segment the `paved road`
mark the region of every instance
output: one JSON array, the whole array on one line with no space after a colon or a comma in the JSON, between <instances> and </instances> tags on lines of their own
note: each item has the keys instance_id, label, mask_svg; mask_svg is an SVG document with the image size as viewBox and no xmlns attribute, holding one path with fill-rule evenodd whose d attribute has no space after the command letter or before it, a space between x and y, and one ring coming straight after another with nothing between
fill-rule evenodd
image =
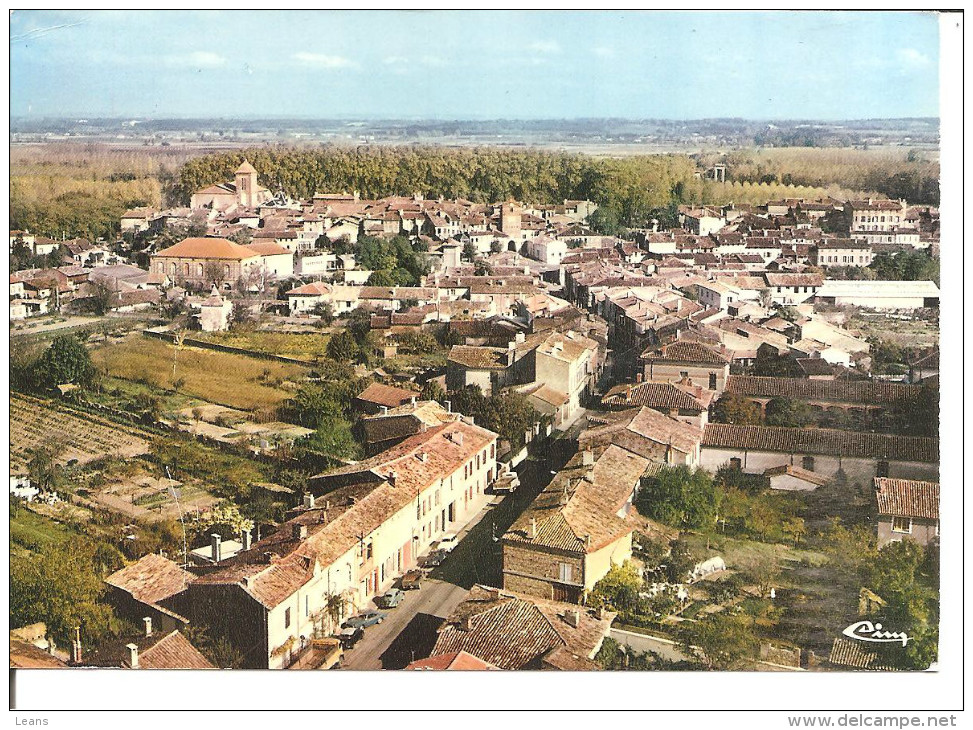
<instances>
[{"instance_id":1,"label":"paved road","mask_svg":"<svg viewBox=\"0 0 973 730\"><path fill-rule=\"evenodd\" d=\"M380 624L365 629L365 635L354 648L345 653L341 668L355 670L400 669L415 658L423 658L428 655L435 642L436 630L442 621L464 599L468 592L466 588L437 580L425 579L418 591L407 591L405 599L394 609L387 610L388 618Z\"/></svg>"}]
</instances>

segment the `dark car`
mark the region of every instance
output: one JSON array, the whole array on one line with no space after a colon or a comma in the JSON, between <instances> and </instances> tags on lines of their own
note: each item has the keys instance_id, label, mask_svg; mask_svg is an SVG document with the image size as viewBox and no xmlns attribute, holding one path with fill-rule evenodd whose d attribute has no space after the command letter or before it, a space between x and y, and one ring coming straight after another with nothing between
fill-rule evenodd
<instances>
[{"instance_id":1,"label":"dark car","mask_svg":"<svg viewBox=\"0 0 973 730\"><path fill-rule=\"evenodd\" d=\"M389 615L381 611L369 610L350 618L345 622L344 626L355 628L363 628L381 623Z\"/></svg>"},{"instance_id":2,"label":"dark car","mask_svg":"<svg viewBox=\"0 0 973 730\"><path fill-rule=\"evenodd\" d=\"M392 588L384 594L376 598L376 603L382 608L388 609L397 607L404 598L405 594L402 590L396 588Z\"/></svg>"},{"instance_id":3,"label":"dark car","mask_svg":"<svg viewBox=\"0 0 973 730\"><path fill-rule=\"evenodd\" d=\"M364 630L360 627L346 627L339 632L338 637L343 648L348 649L352 648L364 635Z\"/></svg>"},{"instance_id":4,"label":"dark car","mask_svg":"<svg viewBox=\"0 0 973 730\"><path fill-rule=\"evenodd\" d=\"M417 590L421 588L421 584L420 581L422 577L422 571L414 570L406 573L402 578L400 583L402 590Z\"/></svg>"},{"instance_id":5,"label":"dark car","mask_svg":"<svg viewBox=\"0 0 973 730\"><path fill-rule=\"evenodd\" d=\"M437 549L430 552L423 562L423 567L436 567L442 564L445 560L448 554L447 550Z\"/></svg>"}]
</instances>

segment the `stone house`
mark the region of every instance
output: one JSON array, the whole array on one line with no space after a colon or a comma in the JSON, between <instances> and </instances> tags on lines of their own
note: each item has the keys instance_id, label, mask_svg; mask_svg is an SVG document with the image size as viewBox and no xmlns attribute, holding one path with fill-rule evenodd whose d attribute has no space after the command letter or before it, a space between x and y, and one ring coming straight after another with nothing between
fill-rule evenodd
<instances>
[{"instance_id":1,"label":"stone house","mask_svg":"<svg viewBox=\"0 0 973 730\"><path fill-rule=\"evenodd\" d=\"M939 514L940 484L936 482L876 477L874 483L875 508L877 516L876 525L879 547L904 539L910 539L923 546L939 541Z\"/></svg>"}]
</instances>

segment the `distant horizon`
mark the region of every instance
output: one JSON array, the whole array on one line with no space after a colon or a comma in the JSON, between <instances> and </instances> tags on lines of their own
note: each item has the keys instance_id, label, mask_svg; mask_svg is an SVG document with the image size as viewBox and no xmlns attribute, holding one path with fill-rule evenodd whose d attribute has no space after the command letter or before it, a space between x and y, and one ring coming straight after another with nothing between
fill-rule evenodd
<instances>
[{"instance_id":1,"label":"distant horizon","mask_svg":"<svg viewBox=\"0 0 973 730\"><path fill-rule=\"evenodd\" d=\"M846 120L931 118L939 114L939 15L931 11L337 11L77 11L25 10L10 15L10 113L16 118L118 118L189 119L240 118L426 120L661 119Z\"/></svg>"},{"instance_id":2,"label":"distant horizon","mask_svg":"<svg viewBox=\"0 0 973 730\"><path fill-rule=\"evenodd\" d=\"M83 117L87 121L130 121L134 120L157 121L349 121L356 120L378 122L489 122L493 121L514 122L569 122L592 121L657 122L704 122L729 121L758 123L809 123L832 124L845 122L894 121L925 121L940 120L939 115L813 118L809 117L750 117L728 116L676 117L617 116L533 117L477 116L459 117L359 115L352 114L327 116L305 115L144 115L86 115L76 114L46 115L40 116L11 115L11 121L68 121Z\"/></svg>"}]
</instances>

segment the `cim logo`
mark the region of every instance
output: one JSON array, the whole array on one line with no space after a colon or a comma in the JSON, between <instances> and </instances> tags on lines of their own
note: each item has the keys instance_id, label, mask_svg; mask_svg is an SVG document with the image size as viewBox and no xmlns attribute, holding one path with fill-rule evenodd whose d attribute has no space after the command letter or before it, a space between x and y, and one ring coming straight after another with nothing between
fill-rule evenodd
<instances>
[{"instance_id":1,"label":"cim logo","mask_svg":"<svg viewBox=\"0 0 973 730\"><path fill-rule=\"evenodd\" d=\"M891 632L883 629L883 624L865 620L854 623L843 630L842 634L847 637L855 640L874 643L900 643L904 648L907 644L909 637L905 632Z\"/></svg>"}]
</instances>

